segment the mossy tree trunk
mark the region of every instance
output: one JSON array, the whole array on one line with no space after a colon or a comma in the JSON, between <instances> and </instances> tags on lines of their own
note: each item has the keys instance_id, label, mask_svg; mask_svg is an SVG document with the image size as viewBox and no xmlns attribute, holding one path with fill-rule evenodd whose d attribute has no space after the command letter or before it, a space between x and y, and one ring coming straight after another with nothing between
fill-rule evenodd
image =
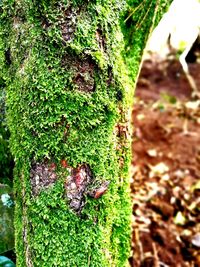
<instances>
[{"instance_id":1,"label":"mossy tree trunk","mask_svg":"<svg viewBox=\"0 0 200 267\"><path fill-rule=\"evenodd\" d=\"M129 124L130 120L129 111L133 96L133 88L138 72L143 49L152 25L160 15L166 1L136 1L101 0L97 1L65 0L57 1L39 0L1 0L0 5L0 63L1 77L7 89L7 115L11 136L10 141L12 152L15 158L15 193L16 197L15 220L17 267L83 266L104 267L113 266L126 267L130 250L131 222L131 204L129 188L130 138ZM127 59L125 64L123 54Z\"/></svg>"}]
</instances>

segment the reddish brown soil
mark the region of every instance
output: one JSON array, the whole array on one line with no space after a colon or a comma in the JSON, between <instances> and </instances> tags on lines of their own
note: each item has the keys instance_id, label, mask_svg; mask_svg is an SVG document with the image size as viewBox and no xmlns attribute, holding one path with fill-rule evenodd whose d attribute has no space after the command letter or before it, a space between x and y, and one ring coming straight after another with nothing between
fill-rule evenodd
<instances>
[{"instance_id":1,"label":"reddish brown soil","mask_svg":"<svg viewBox=\"0 0 200 267\"><path fill-rule=\"evenodd\" d=\"M165 62L164 64L147 61L143 66L136 90L136 98L133 113L134 132L132 145L133 155L132 169L133 173L133 179L131 185L133 201L133 234L132 243L133 255L130 259L130 263L132 267L168 267L200 267L200 150L200 101L197 99L191 99L191 90L179 63L177 61ZM190 64L191 73L200 87L200 65L196 64Z\"/></svg>"}]
</instances>

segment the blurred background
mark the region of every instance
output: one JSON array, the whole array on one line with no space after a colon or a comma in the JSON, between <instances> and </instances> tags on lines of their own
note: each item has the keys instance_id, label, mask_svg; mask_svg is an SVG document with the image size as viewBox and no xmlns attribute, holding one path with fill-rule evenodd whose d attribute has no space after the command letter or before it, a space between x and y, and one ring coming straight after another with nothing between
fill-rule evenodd
<instances>
[{"instance_id":1,"label":"blurred background","mask_svg":"<svg viewBox=\"0 0 200 267\"><path fill-rule=\"evenodd\" d=\"M148 41L139 78L136 89L132 118L134 129L132 148L133 157L132 164L133 175L131 184L133 203L133 232L132 243L133 255L130 259L131 266L138 267L166 267L170 266L177 267L200 267L200 132L200 44L199 39L200 17L200 2L196 0L175 0L154 31Z\"/></svg>"}]
</instances>

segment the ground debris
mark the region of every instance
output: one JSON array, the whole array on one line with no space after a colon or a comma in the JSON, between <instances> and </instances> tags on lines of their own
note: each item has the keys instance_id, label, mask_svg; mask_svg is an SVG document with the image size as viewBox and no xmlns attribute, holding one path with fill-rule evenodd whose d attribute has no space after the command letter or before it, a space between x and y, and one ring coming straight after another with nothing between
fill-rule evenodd
<instances>
[{"instance_id":1,"label":"ground debris","mask_svg":"<svg viewBox=\"0 0 200 267\"><path fill-rule=\"evenodd\" d=\"M199 252L200 240L200 185L199 181L200 175L200 152L199 148L200 140L200 111L199 100L191 99L191 91L183 74L178 62L174 61L167 64L164 73L152 62L148 61L143 66L136 91L136 98L132 118L134 126L134 130L132 146L133 154L131 187L133 202L133 217L132 219L133 231L132 243L133 255L130 259L130 265L133 267L151 266L152 267L162 266L179 267L187 267L200 266L200 256ZM195 64L190 65L191 73L197 78L197 84L200 84L200 65Z\"/></svg>"}]
</instances>

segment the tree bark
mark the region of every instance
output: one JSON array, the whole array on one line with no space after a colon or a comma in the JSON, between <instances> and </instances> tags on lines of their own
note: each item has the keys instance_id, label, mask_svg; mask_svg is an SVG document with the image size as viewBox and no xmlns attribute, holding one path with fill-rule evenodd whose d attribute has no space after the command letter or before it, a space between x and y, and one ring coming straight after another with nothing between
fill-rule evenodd
<instances>
[{"instance_id":1,"label":"tree bark","mask_svg":"<svg viewBox=\"0 0 200 267\"><path fill-rule=\"evenodd\" d=\"M131 202L129 186L130 144L130 109L133 98L133 88L138 74L141 57L149 33L166 6L166 1L129 1L105 0L99 1L63 0L59 1L1 0L0 5L0 64L1 78L6 85L7 97L7 117L11 135L10 144L15 160L15 236L17 263L18 267L85 266L101 267L112 266L127 267L130 253L131 219Z\"/></svg>"}]
</instances>

